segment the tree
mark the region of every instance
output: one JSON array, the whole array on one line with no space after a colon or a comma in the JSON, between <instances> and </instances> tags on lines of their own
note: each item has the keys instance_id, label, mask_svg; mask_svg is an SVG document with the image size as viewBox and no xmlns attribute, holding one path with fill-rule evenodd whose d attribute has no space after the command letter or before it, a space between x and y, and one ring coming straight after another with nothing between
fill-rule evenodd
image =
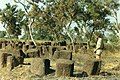
<instances>
[{"instance_id":1,"label":"tree","mask_svg":"<svg viewBox=\"0 0 120 80\"><path fill-rule=\"evenodd\" d=\"M4 31L0 31L0 38L4 38L6 36L6 32Z\"/></svg>"},{"instance_id":2,"label":"tree","mask_svg":"<svg viewBox=\"0 0 120 80\"><path fill-rule=\"evenodd\" d=\"M27 29L31 39L36 46L36 43L34 39L33 38L32 31L32 27L35 19L34 16L30 15L31 13L29 10L30 6L29 5L32 5L33 9L32 7L33 10L35 5L36 6L34 3L28 1L26 1L30 4L28 5L24 4L21 0L14 0L15 2L20 4L24 7L25 13L25 19L26 17L25 23L27 20L27 24L25 26L26 30ZM32 11L32 10L31 9L31 11ZM35 16L36 16L36 15L35 14Z\"/></svg>"},{"instance_id":3,"label":"tree","mask_svg":"<svg viewBox=\"0 0 120 80\"><path fill-rule=\"evenodd\" d=\"M4 28L6 29L6 32L9 38L12 37L18 38L18 35L21 35L21 26L23 26L22 22L24 17L24 11L20 10L22 9L17 9L17 5L12 5L12 6L8 3L7 5L6 3L6 8L0 11L1 18L0 18Z\"/></svg>"},{"instance_id":4,"label":"tree","mask_svg":"<svg viewBox=\"0 0 120 80\"><path fill-rule=\"evenodd\" d=\"M32 33L38 33L38 32L42 33L45 31L48 33L45 35L49 35L52 39L50 40L56 40L56 41L60 40L62 35L69 37L69 38L72 44L73 43L75 42L74 38L73 34L76 33L77 33L77 35L80 39L78 40L82 40L88 42L88 48L89 48L91 40L93 39L93 36L94 32L99 32L104 34L106 30L112 27L110 21L111 20L107 17L112 15L111 13L113 10L114 9L116 10L118 8L118 4L116 8L115 5L115 1L111 0L88 0L66 0L40 0L37 2L33 0L31 1L27 1L29 4L30 8L26 5L21 2L20 1L22 0L18 0L18 4L19 3L23 5L26 12L27 18L28 16L29 34L31 35L31 39L32 39L32 35L35 35ZM71 30L73 33L72 35L69 29L70 29L73 22L77 24L77 26L72 30ZM36 27L37 28L41 29L37 32L34 32ZM39 3L43 4L43 6L41 7L39 7ZM65 29L66 33L63 33ZM109 9L106 7L107 5L109 8ZM111 9L111 6L115 6L113 7ZM29 23L30 22L32 23Z\"/></svg>"}]
</instances>

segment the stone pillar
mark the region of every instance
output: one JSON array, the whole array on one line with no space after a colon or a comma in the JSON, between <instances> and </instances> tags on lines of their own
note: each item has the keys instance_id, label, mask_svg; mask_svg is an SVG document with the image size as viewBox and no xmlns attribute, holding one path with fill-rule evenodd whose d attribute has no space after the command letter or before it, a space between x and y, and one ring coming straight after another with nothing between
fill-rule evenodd
<instances>
[{"instance_id":1,"label":"stone pillar","mask_svg":"<svg viewBox=\"0 0 120 80\"><path fill-rule=\"evenodd\" d=\"M66 46L67 45L66 41L62 41L58 42L59 46Z\"/></svg>"},{"instance_id":2,"label":"stone pillar","mask_svg":"<svg viewBox=\"0 0 120 80\"><path fill-rule=\"evenodd\" d=\"M18 49L22 49L23 45L22 43L20 44L18 44Z\"/></svg>"},{"instance_id":3,"label":"stone pillar","mask_svg":"<svg viewBox=\"0 0 120 80\"><path fill-rule=\"evenodd\" d=\"M49 48L50 52L50 53L53 57L55 51L58 51L66 49L60 46L49 46L50 50Z\"/></svg>"},{"instance_id":4,"label":"stone pillar","mask_svg":"<svg viewBox=\"0 0 120 80\"><path fill-rule=\"evenodd\" d=\"M0 68L6 67L7 55L7 53L3 52L5 53L1 52L0 55Z\"/></svg>"},{"instance_id":5,"label":"stone pillar","mask_svg":"<svg viewBox=\"0 0 120 80\"><path fill-rule=\"evenodd\" d=\"M35 49L37 47L34 45L29 45L29 49Z\"/></svg>"},{"instance_id":6,"label":"stone pillar","mask_svg":"<svg viewBox=\"0 0 120 80\"><path fill-rule=\"evenodd\" d=\"M46 71L49 71L50 64L50 60L46 59L38 58L33 58L33 60L31 64L31 68L30 68L32 73L37 74L35 75L43 76L47 74L48 72Z\"/></svg>"},{"instance_id":7,"label":"stone pillar","mask_svg":"<svg viewBox=\"0 0 120 80\"><path fill-rule=\"evenodd\" d=\"M75 45L75 52L78 52L80 48L80 45Z\"/></svg>"},{"instance_id":8,"label":"stone pillar","mask_svg":"<svg viewBox=\"0 0 120 80\"><path fill-rule=\"evenodd\" d=\"M0 41L0 49L2 49L2 41Z\"/></svg>"},{"instance_id":9,"label":"stone pillar","mask_svg":"<svg viewBox=\"0 0 120 80\"><path fill-rule=\"evenodd\" d=\"M95 60L87 60L85 63L83 68L84 72L86 72L88 76L91 75L98 75L100 73L102 61L101 60L97 60L93 59Z\"/></svg>"},{"instance_id":10,"label":"stone pillar","mask_svg":"<svg viewBox=\"0 0 120 80\"><path fill-rule=\"evenodd\" d=\"M7 70L10 71L15 67L14 64L14 60L15 60L13 56L11 55L7 57Z\"/></svg>"},{"instance_id":11,"label":"stone pillar","mask_svg":"<svg viewBox=\"0 0 120 80\"><path fill-rule=\"evenodd\" d=\"M39 50L37 49L30 49L26 51L26 56L27 58L31 58L40 57L39 52Z\"/></svg>"},{"instance_id":12,"label":"stone pillar","mask_svg":"<svg viewBox=\"0 0 120 80\"><path fill-rule=\"evenodd\" d=\"M29 45L23 45L23 49L22 47L23 52L25 52L29 49Z\"/></svg>"},{"instance_id":13,"label":"stone pillar","mask_svg":"<svg viewBox=\"0 0 120 80\"><path fill-rule=\"evenodd\" d=\"M12 54L15 58L15 63L16 61L15 66L18 66L19 64L23 64L24 60L24 59L26 56L23 51L18 49L17 51L15 48Z\"/></svg>"},{"instance_id":14,"label":"stone pillar","mask_svg":"<svg viewBox=\"0 0 120 80\"><path fill-rule=\"evenodd\" d=\"M49 46L42 46L42 53L44 57L49 58L50 54L50 50Z\"/></svg>"},{"instance_id":15,"label":"stone pillar","mask_svg":"<svg viewBox=\"0 0 120 80\"><path fill-rule=\"evenodd\" d=\"M3 42L2 44L2 48L6 48L6 43Z\"/></svg>"},{"instance_id":16,"label":"stone pillar","mask_svg":"<svg viewBox=\"0 0 120 80\"><path fill-rule=\"evenodd\" d=\"M67 47L68 50L73 50L73 46L70 44L68 44Z\"/></svg>"},{"instance_id":17,"label":"stone pillar","mask_svg":"<svg viewBox=\"0 0 120 80\"><path fill-rule=\"evenodd\" d=\"M62 59L58 59L56 63L56 70L55 75L58 77L63 76L67 76L68 77L73 76L74 66L74 62L72 60Z\"/></svg>"},{"instance_id":18,"label":"stone pillar","mask_svg":"<svg viewBox=\"0 0 120 80\"><path fill-rule=\"evenodd\" d=\"M66 50L61 50L59 51L55 51L54 55L53 56L54 59L67 59L72 60L72 51Z\"/></svg>"}]
</instances>

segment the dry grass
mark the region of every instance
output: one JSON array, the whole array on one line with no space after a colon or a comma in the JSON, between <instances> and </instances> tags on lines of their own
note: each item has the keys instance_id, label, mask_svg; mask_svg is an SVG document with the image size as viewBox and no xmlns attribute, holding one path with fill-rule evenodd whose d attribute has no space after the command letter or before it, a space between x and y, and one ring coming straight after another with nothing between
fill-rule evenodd
<instances>
[{"instance_id":1,"label":"dry grass","mask_svg":"<svg viewBox=\"0 0 120 80\"><path fill-rule=\"evenodd\" d=\"M7 71L7 69L6 68L0 69L0 80L11 80L9 79L14 80L108 80L112 79L110 80L116 80L114 79L119 80L120 78L120 69L115 69L119 67L117 66L120 66L120 52L118 52L112 53L108 51L104 51L104 53L102 55L102 59L103 63L101 72L108 72L113 74L113 75L105 77L101 76L93 76L84 78L72 77L71 78L67 77L58 77L60 78L53 76L49 76L49 75L42 77L37 76L31 73L30 70L30 65L21 65L12 70L11 72ZM75 70L73 71L78 72L79 72L83 70L83 68L82 68L84 64L85 60L92 58L93 58L93 54L92 51L93 50L89 51L85 54L79 53L73 53L73 59L75 62L75 68L74 66ZM55 60L51 60L51 67L52 69L56 69L56 62ZM24 63L30 63L32 62L32 58L26 58L24 61Z\"/></svg>"}]
</instances>

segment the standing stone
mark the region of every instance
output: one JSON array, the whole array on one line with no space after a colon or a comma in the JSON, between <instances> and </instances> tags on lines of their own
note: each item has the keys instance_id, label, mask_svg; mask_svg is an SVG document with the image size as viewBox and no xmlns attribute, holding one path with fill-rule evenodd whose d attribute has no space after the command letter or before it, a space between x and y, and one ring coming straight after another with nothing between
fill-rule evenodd
<instances>
[{"instance_id":1,"label":"standing stone","mask_svg":"<svg viewBox=\"0 0 120 80\"><path fill-rule=\"evenodd\" d=\"M8 56L7 59L7 70L10 71L14 68L14 58L11 54L11 56Z\"/></svg>"},{"instance_id":2,"label":"standing stone","mask_svg":"<svg viewBox=\"0 0 120 80\"><path fill-rule=\"evenodd\" d=\"M44 56L45 57L49 57L50 55L50 50L49 46L42 46L42 53Z\"/></svg>"},{"instance_id":3,"label":"standing stone","mask_svg":"<svg viewBox=\"0 0 120 80\"><path fill-rule=\"evenodd\" d=\"M29 45L29 49L35 49L37 47L34 45Z\"/></svg>"},{"instance_id":4,"label":"standing stone","mask_svg":"<svg viewBox=\"0 0 120 80\"><path fill-rule=\"evenodd\" d=\"M38 58L33 58L33 60L31 64L31 68L30 68L32 73L37 74L35 75L43 76L47 74L47 71L49 71L50 64L50 60L46 59Z\"/></svg>"},{"instance_id":5,"label":"standing stone","mask_svg":"<svg viewBox=\"0 0 120 80\"><path fill-rule=\"evenodd\" d=\"M0 49L2 49L2 41L0 41Z\"/></svg>"},{"instance_id":6,"label":"standing stone","mask_svg":"<svg viewBox=\"0 0 120 80\"><path fill-rule=\"evenodd\" d=\"M78 52L80 48L80 45L75 45L75 52Z\"/></svg>"},{"instance_id":7,"label":"standing stone","mask_svg":"<svg viewBox=\"0 0 120 80\"><path fill-rule=\"evenodd\" d=\"M16 66L20 65L18 64L23 64L24 60L24 59L26 56L23 51L18 49L17 51L16 48L13 52L13 56L15 57L16 61Z\"/></svg>"},{"instance_id":8,"label":"standing stone","mask_svg":"<svg viewBox=\"0 0 120 80\"><path fill-rule=\"evenodd\" d=\"M67 59L72 60L72 51L66 50L61 50L59 51L55 51L54 55L53 56L54 59Z\"/></svg>"},{"instance_id":9,"label":"standing stone","mask_svg":"<svg viewBox=\"0 0 120 80\"><path fill-rule=\"evenodd\" d=\"M45 49L46 51L45 46L41 46L41 53L42 55L41 56L45 55Z\"/></svg>"},{"instance_id":10,"label":"standing stone","mask_svg":"<svg viewBox=\"0 0 120 80\"><path fill-rule=\"evenodd\" d=\"M31 45L35 45L33 41L29 41L27 44Z\"/></svg>"},{"instance_id":11,"label":"standing stone","mask_svg":"<svg viewBox=\"0 0 120 80\"><path fill-rule=\"evenodd\" d=\"M52 46L39 46L36 48L40 51L39 52L40 57L48 57L49 58L51 54L51 52L50 52L52 48L50 47Z\"/></svg>"},{"instance_id":12,"label":"standing stone","mask_svg":"<svg viewBox=\"0 0 120 80\"><path fill-rule=\"evenodd\" d=\"M27 58L31 58L40 57L39 52L39 50L37 49L28 49L26 52L26 56Z\"/></svg>"},{"instance_id":13,"label":"standing stone","mask_svg":"<svg viewBox=\"0 0 120 80\"><path fill-rule=\"evenodd\" d=\"M3 52L5 53L1 52L3 53L0 53L0 68L6 67L7 55L7 53Z\"/></svg>"},{"instance_id":14,"label":"standing stone","mask_svg":"<svg viewBox=\"0 0 120 80\"><path fill-rule=\"evenodd\" d=\"M55 51L65 50L65 47L61 46L63 47L59 46L49 46L49 50L52 57L54 55Z\"/></svg>"},{"instance_id":15,"label":"standing stone","mask_svg":"<svg viewBox=\"0 0 120 80\"><path fill-rule=\"evenodd\" d=\"M2 44L2 48L6 48L6 43L3 42Z\"/></svg>"},{"instance_id":16,"label":"standing stone","mask_svg":"<svg viewBox=\"0 0 120 80\"><path fill-rule=\"evenodd\" d=\"M29 49L29 45L25 45L27 44L23 45L23 50L22 48L23 52L25 52Z\"/></svg>"},{"instance_id":17,"label":"standing stone","mask_svg":"<svg viewBox=\"0 0 120 80\"><path fill-rule=\"evenodd\" d=\"M91 75L98 75L99 74L101 69L101 65L102 61L100 60L87 60L89 61L85 61L87 62L85 63L83 68L84 72L86 72L88 76Z\"/></svg>"},{"instance_id":18,"label":"standing stone","mask_svg":"<svg viewBox=\"0 0 120 80\"><path fill-rule=\"evenodd\" d=\"M16 48L16 45L13 41L11 44L12 48Z\"/></svg>"},{"instance_id":19,"label":"standing stone","mask_svg":"<svg viewBox=\"0 0 120 80\"><path fill-rule=\"evenodd\" d=\"M43 54L42 51L43 53L42 46L37 46L37 48L39 51L39 56L40 58Z\"/></svg>"},{"instance_id":20,"label":"standing stone","mask_svg":"<svg viewBox=\"0 0 120 80\"><path fill-rule=\"evenodd\" d=\"M61 46L66 46L67 45L66 41L61 41L57 43Z\"/></svg>"},{"instance_id":21,"label":"standing stone","mask_svg":"<svg viewBox=\"0 0 120 80\"><path fill-rule=\"evenodd\" d=\"M80 48L80 52L83 54L86 54L87 52L87 46L84 46Z\"/></svg>"},{"instance_id":22,"label":"standing stone","mask_svg":"<svg viewBox=\"0 0 120 80\"><path fill-rule=\"evenodd\" d=\"M22 43L20 44L18 44L18 49L22 49L23 45Z\"/></svg>"},{"instance_id":23,"label":"standing stone","mask_svg":"<svg viewBox=\"0 0 120 80\"><path fill-rule=\"evenodd\" d=\"M58 77L63 76L67 76L68 77L73 76L74 66L74 62L72 60L62 59L58 59L56 63L56 70L55 75Z\"/></svg>"},{"instance_id":24,"label":"standing stone","mask_svg":"<svg viewBox=\"0 0 120 80\"><path fill-rule=\"evenodd\" d=\"M73 46L70 44L68 44L67 47L68 50L73 50Z\"/></svg>"},{"instance_id":25,"label":"standing stone","mask_svg":"<svg viewBox=\"0 0 120 80\"><path fill-rule=\"evenodd\" d=\"M51 42L45 42L44 45L47 46L51 46Z\"/></svg>"}]
</instances>

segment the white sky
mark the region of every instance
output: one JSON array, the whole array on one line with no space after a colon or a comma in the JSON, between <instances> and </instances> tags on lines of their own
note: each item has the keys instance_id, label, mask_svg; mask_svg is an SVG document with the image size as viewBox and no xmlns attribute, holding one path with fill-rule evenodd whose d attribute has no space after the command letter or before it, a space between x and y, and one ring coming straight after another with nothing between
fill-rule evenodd
<instances>
[{"instance_id":1,"label":"white sky","mask_svg":"<svg viewBox=\"0 0 120 80\"><path fill-rule=\"evenodd\" d=\"M11 4L15 4L14 1L15 0L0 0L0 9L6 8L5 7L6 5L4 4L10 3ZM120 24L120 9L118 12L118 18ZM1 22L0 25L0 31L3 30L5 29L3 28ZM111 19L111 21L114 21L114 19ZM20 4L19 7L21 7ZM24 1L26 0L22 0ZM120 0L119 1L120 3Z\"/></svg>"}]
</instances>

